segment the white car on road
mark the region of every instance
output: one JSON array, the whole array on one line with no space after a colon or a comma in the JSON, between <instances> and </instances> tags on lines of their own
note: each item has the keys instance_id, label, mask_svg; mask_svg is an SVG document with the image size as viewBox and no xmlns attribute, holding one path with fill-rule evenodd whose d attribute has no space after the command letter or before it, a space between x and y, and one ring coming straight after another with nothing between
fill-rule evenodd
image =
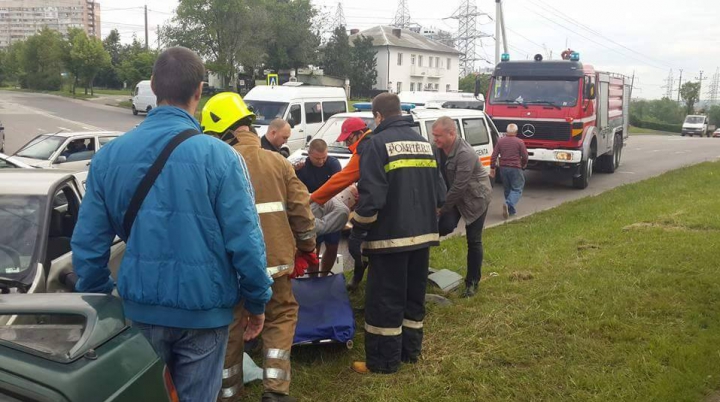
<instances>
[{"instance_id":1,"label":"white car on road","mask_svg":"<svg viewBox=\"0 0 720 402\"><path fill-rule=\"evenodd\" d=\"M0 169L11 168L28 168L32 169L33 167L10 156L0 153Z\"/></svg>"},{"instance_id":2,"label":"white car on road","mask_svg":"<svg viewBox=\"0 0 720 402\"><path fill-rule=\"evenodd\" d=\"M483 111L477 110L429 108L425 109L414 109L404 115L407 119L415 124L415 130L432 143L432 125L439 117L446 116L450 117L456 124L458 135L462 138L466 139L475 150L484 166L489 167L494 145L499 138L499 134L492 121ZM312 139L321 138L328 144L329 155L336 157L340 162L342 167L346 166L352 154L344 144L336 141L340 133L342 124L349 117L358 117L364 120L371 129L375 128L372 112L351 112L336 114L329 118ZM295 163L307 157L307 147L296 151L288 158L291 162Z\"/></svg>"},{"instance_id":3,"label":"white car on road","mask_svg":"<svg viewBox=\"0 0 720 402\"><path fill-rule=\"evenodd\" d=\"M36 137L25 145L12 155L13 159L34 167L45 168L54 168L78 171L89 169L90 162L96 151L109 142L123 134L120 132L104 131L102 132L70 132L43 134Z\"/></svg>"}]
</instances>

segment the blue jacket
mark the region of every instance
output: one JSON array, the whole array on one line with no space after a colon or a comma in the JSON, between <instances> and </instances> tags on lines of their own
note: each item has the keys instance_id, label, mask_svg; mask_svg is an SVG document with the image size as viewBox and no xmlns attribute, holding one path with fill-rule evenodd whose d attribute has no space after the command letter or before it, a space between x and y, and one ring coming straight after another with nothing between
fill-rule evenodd
<instances>
[{"instance_id":1,"label":"blue jacket","mask_svg":"<svg viewBox=\"0 0 720 402\"><path fill-rule=\"evenodd\" d=\"M229 325L233 320L233 308L243 299L246 310L254 314L261 314L272 293L270 289L272 281L266 272L265 248L254 200L254 195L244 161L230 146L215 138L205 135L197 135L187 140L175 149L140 209L132 229L132 235L127 239L122 226L124 214L140 181L161 151L174 135L191 128L201 131L199 123L183 109L163 105L152 110L141 125L101 148L93 158L77 223L72 239L73 265L79 279L75 289L81 292L111 293L114 284L108 266L111 245L116 235L127 242L127 247L118 275L118 291L124 302L125 313L131 320L143 323L181 328L214 328Z\"/></svg>"}]
</instances>

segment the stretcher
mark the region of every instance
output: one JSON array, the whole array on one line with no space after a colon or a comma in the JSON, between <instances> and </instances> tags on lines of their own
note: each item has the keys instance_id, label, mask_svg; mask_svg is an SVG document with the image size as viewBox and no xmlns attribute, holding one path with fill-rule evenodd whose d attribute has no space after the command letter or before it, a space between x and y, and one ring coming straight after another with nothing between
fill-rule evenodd
<instances>
[{"instance_id":1,"label":"stretcher","mask_svg":"<svg viewBox=\"0 0 720 402\"><path fill-rule=\"evenodd\" d=\"M309 278L297 278L292 280L293 291L299 306L298 321L293 343L294 346L301 345L335 343L344 343L348 349L353 348L353 340L355 333L355 320L346 287L345 277L341 274L323 277Z\"/></svg>"}]
</instances>

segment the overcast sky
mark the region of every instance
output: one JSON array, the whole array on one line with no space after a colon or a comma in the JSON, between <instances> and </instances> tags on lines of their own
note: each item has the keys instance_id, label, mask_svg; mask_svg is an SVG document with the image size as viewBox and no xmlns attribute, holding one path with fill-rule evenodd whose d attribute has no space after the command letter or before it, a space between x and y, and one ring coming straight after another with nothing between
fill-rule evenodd
<instances>
[{"instance_id":1,"label":"overcast sky","mask_svg":"<svg viewBox=\"0 0 720 402\"><path fill-rule=\"evenodd\" d=\"M665 84L672 68L674 79L673 97L677 96L677 86L681 68L684 82L690 79L696 82L702 69L707 79L703 83L702 98L706 99L713 76L720 64L720 0L503 0L511 58L524 59L537 53L548 54L551 50L555 59L567 45L581 54L582 62L593 64L598 69L631 75L636 73L636 89L634 96L646 98L660 98L666 93ZM102 7L102 26L103 38L113 28L119 29L124 41L130 41L134 32L142 40L144 36L142 5L149 4L150 46L157 46L155 31L172 16L177 0L149 1L141 0L100 0ZM391 24L396 12L398 0L371 0L353 1L343 0L343 6L348 29L354 28L363 29L382 24ZM458 20L450 19L462 0L409 0L410 16L417 24L455 32ZM495 2L491 0L475 0L479 10L490 15L478 17L478 30L494 35ZM494 39L482 39L476 51L480 57L487 58L490 62L478 62L478 66L490 67L494 61ZM334 15L338 2L334 0L311 0L328 14Z\"/></svg>"}]
</instances>

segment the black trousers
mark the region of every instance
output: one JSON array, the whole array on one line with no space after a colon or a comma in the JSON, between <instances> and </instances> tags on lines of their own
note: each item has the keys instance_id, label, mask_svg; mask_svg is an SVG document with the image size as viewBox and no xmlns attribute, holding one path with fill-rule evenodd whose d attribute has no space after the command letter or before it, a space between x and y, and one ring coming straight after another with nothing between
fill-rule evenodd
<instances>
[{"instance_id":1,"label":"black trousers","mask_svg":"<svg viewBox=\"0 0 720 402\"><path fill-rule=\"evenodd\" d=\"M481 276L481 270L483 259L483 254L482 233L487 214L487 209L485 213L473 222L466 226L466 237L468 250L467 257L467 272L465 282L467 286L475 285L479 283ZM449 212L442 215L439 220L439 231L441 236L447 235L453 232L457 226L461 217L459 212L455 207Z\"/></svg>"},{"instance_id":2,"label":"black trousers","mask_svg":"<svg viewBox=\"0 0 720 402\"><path fill-rule=\"evenodd\" d=\"M385 373L393 373L399 369L401 362L416 362L421 355L423 332L423 321L425 313L425 298L429 261L429 247L418 250L398 253L370 255L366 290L365 315L365 345L367 366L372 372Z\"/></svg>"}]
</instances>

